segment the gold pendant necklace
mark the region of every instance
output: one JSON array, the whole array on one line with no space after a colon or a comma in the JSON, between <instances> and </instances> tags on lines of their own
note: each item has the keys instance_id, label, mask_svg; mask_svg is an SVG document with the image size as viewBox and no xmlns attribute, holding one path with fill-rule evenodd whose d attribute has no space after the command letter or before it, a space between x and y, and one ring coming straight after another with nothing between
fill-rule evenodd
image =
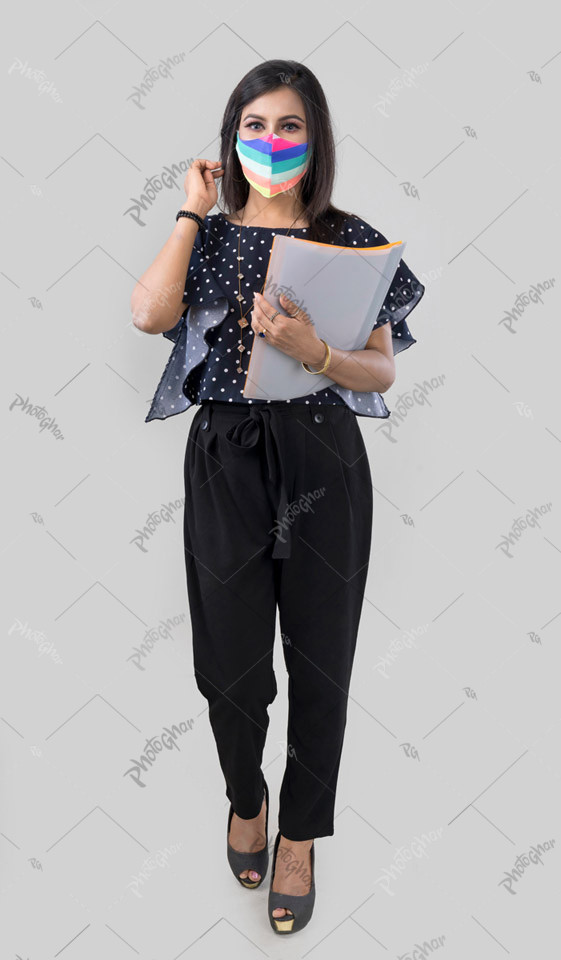
<instances>
[{"instance_id":1,"label":"gold pendant necklace","mask_svg":"<svg viewBox=\"0 0 561 960\"><path fill-rule=\"evenodd\" d=\"M245 298L241 291L241 281L244 277L242 270L241 262L245 258L240 255L241 235L243 223L243 216L245 212L245 206L243 209L238 239L238 253L237 257L238 265L238 294L235 296L239 303L240 309L240 319L237 321L240 327L240 337L237 349L239 353L237 370L238 374L243 372L242 363L242 354L246 349L242 342L243 338L243 328L250 323L245 317L253 307L251 305L244 314L241 303ZM292 228L298 217L296 217L285 235L288 236ZM265 280L260 292L263 294L265 284Z\"/></svg>"}]
</instances>

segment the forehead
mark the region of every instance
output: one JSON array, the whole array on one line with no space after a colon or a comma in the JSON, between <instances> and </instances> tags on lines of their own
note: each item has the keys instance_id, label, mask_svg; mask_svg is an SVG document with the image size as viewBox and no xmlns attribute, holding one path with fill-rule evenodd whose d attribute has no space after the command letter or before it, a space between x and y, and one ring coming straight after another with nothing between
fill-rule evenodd
<instances>
[{"instance_id":1,"label":"forehead","mask_svg":"<svg viewBox=\"0 0 561 960\"><path fill-rule=\"evenodd\" d=\"M304 102L297 92L287 84L283 84L282 86L273 91L260 95L244 106L241 116L243 120L247 115L255 113L261 116L273 119L277 117L294 113L299 115L304 121L306 116Z\"/></svg>"}]
</instances>

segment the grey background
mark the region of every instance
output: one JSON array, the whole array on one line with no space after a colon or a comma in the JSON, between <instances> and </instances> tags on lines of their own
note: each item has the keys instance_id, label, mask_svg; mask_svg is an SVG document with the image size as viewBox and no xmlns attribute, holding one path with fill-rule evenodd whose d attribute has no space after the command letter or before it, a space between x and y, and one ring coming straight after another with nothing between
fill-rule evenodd
<instances>
[{"instance_id":1,"label":"grey background","mask_svg":"<svg viewBox=\"0 0 561 960\"><path fill-rule=\"evenodd\" d=\"M486 958L552 956L559 951L559 823L560 795L559 636L561 547L558 282L508 327L502 322L519 295L558 275L560 188L558 114L561 40L553 6L545 3L328 3L304 4L24 3L13 9L2 42L5 100L1 177L3 225L3 623L1 684L0 955L4 958L171 958L311 956ZM217 129L228 94L244 72L263 59L288 56L308 64L325 87L336 125L339 170L335 200L395 239L407 238L407 261L428 290L410 320L417 344L396 359L397 380L386 396L392 421L361 419L375 488L373 548L357 650L333 836L316 841L317 904L311 924L294 938L281 941L269 927L266 912L269 877L256 893L237 886L225 860L227 803L207 713L193 678L180 508L158 526L144 553L132 540L152 512L183 497L183 455L194 408L166 421L143 422L171 346L163 337L144 336L130 324L131 289L168 237L183 199L184 173L193 157L217 158ZM274 840L286 743L286 676L278 634L274 660L280 692L274 704L263 768L271 788L270 843ZM150 738L183 722L176 749L163 749L139 786L127 772ZM162 186L138 223L130 211L148 181L179 162L184 165L173 186ZM507 890L502 881L520 855L551 839L558 841ZM148 69L177 54L179 63L136 105L131 97ZM17 397L43 407L59 426L63 440L23 413ZM524 525L507 553L501 544L518 520L536 509L539 522ZM131 658L149 630L158 638L139 668Z\"/></svg>"}]
</instances>

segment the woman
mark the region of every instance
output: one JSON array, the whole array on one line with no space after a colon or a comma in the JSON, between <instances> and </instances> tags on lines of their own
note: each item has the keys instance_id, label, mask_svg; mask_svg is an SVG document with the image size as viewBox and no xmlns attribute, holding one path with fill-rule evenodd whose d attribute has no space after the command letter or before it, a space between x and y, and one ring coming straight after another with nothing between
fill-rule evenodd
<instances>
[{"instance_id":1,"label":"woman","mask_svg":"<svg viewBox=\"0 0 561 960\"><path fill-rule=\"evenodd\" d=\"M222 122L220 161L194 160L185 179L186 199L169 240L135 287L131 304L135 325L148 333L162 333L176 343L145 420L168 417L199 403L186 446L184 542L196 682L207 703L229 803L227 855L234 874L245 887L258 888L267 871L269 794L261 768L270 705L278 693L272 663L277 606L289 683L287 750L268 900L270 925L279 933L296 932L308 922L314 905L314 838L332 835L335 795L346 721L348 692L371 546L372 510L371 474L357 415L388 417L382 395L395 380L394 355L414 343L405 319L425 291L402 260L364 350L343 351L319 338L309 315L288 298L277 312L263 290L273 239L277 233L339 246L375 246L389 241L361 218L336 208L330 201L335 176L335 150L327 102L320 84L308 68L294 61L274 60L258 65L243 77L229 99ZM333 385L287 401L247 399L242 395L255 334L303 364L311 377L325 371ZM208 215L217 201L217 177L221 178L224 212Z\"/></svg>"}]
</instances>

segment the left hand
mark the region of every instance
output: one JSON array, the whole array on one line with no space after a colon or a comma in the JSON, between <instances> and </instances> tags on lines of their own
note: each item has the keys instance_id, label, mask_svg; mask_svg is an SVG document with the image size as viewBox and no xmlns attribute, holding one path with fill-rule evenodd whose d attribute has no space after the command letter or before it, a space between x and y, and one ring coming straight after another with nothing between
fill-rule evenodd
<instances>
[{"instance_id":1,"label":"left hand","mask_svg":"<svg viewBox=\"0 0 561 960\"><path fill-rule=\"evenodd\" d=\"M281 309L287 311L288 316L280 312L272 322L269 318L274 314L276 308L256 291L254 297L254 308L251 314L251 325L255 335L265 330L266 341L285 353L310 365L321 366L325 353L325 346L317 335L309 314L285 296L281 295Z\"/></svg>"}]
</instances>

